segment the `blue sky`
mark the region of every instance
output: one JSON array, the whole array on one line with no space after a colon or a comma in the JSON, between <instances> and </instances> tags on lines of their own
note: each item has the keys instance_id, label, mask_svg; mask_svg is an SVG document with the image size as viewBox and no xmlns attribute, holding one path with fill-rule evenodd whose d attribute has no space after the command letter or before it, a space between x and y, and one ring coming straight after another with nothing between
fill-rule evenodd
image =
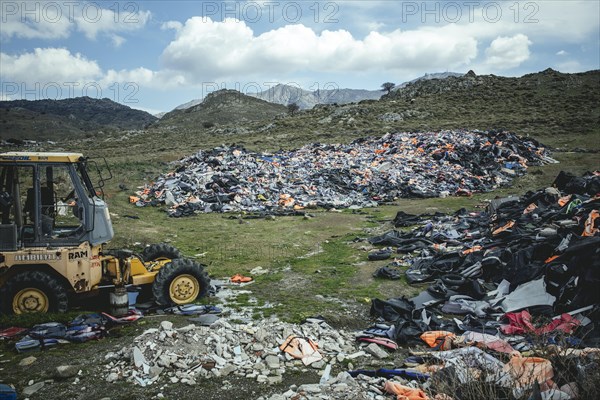
<instances>
[{"instance_id":1,"label":"blue sky","mask_svg":"<svg viewBox=\"0 0 600 400\"><path fill-rule=\"evenodd\" d=\"M236 2L147 0L143 1L0 1L0 98L5 99L65 98L78 96L103 97L153 113L165 111L222 87L249 92L265 90L279 82L296 85L306 89L349 88L378 89L383 81L400 83L428 73L448 71L517 76L551 67L563 72L579 72L600 68L600 1L380 1L374 0L314 1L240 1Z\"/></svg>"}]
</instances>

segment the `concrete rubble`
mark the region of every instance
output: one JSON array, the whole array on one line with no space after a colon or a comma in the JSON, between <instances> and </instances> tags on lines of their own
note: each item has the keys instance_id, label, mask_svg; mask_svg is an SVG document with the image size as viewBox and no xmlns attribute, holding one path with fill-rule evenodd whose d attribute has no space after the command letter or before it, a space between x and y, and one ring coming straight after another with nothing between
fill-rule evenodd
<instances>
[{"instance_id":1,"label":"concrete rubble","mask_svg":"<svg viewBox=\"0 0 600 400\"><path fill-rule=\"evenodd\" d=\"M22 394L25 396L30 396L39 391L45 384L45 382L40 382L32 383L26 387L22 390Z\"/></svg>"},{"instance_id":2,"label":"concrete rubble","mask_svg":"<svg viewBox=\"0 0 600 400\"><path fill-rule=\"evenodd\" d=\"M321 319L310 319L300 325L281 322L276 317L237 325L222 317L210 327L191 325L175 329L170 321L163 321L158 328L148 329L135 339L130 347L123 348L119 351L106 354L106 382L114 382L122 380L143 386L151 385L159 381L163 383L195 385L201 380L230 376L244 377L268 385L280 383L284 374L289 371L325 370L328 374L332 366L345 360L370 356L367 352L361 351L353 333L334 329ZM279 347L290 335L309 338L316 342L322 358L306 365L299 359L295 359L289 354L281 351Z\"/></svg>"},{"instance_id":3,"label":"concrete rubble","mask_svg":"<svg viewBox=\"0 0 600 400\"><path fill-rule=\"evenodd\" d=\"M81 371L79 367L78 366L70 365L61 365L57 367L56 366L55 377L58 378L63 379L67 379L76 376Z\"/></svg>"},{"instance_id":4,"label":"concrete rubble","mask_svg":"<svg viewBox=\"0 0 600 400\"><path fill-rule=\"evenodd\" d=\"M293 151L281 151L274 153L253 153L241 147L220 147L207 151L201 151L174 164L174 171L161 176L153 183L142 188L129 200L138 206L167 205L170 216L179 217L198 213L221 212L252 212L270 214L285 214L316 207L329 208L368 207L404 197L445 197L449 195L468 195L474 192L488 191L509 183L514 177L525 173L528 166L555 162L542 145L531 139L522 139L509 132L454 131L437 132L389 133L380 138L358 139L349 144L310 144Z\"/></svg>"}]
</instances>

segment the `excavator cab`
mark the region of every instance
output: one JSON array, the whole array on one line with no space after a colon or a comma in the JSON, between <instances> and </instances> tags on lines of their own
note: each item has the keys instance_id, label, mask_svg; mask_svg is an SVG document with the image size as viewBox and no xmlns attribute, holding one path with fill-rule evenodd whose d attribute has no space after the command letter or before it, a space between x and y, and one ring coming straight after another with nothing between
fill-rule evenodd
<instances>
[{"instance_id":1,"label":"excavator cab","mask_svg":"<svg viewBox=\"0 0 600 400\"><path fill-rule=\"evenodd\" d=\"M202 264L183 258L176 248L162 244L148 246L141 255L123 249L109 250L104 248L114 235L109 212L101 191L104 181L97 165L98 185L94 186L88 172L91 161L76 153L54 153L11 152L0 154L0 312L9 313L44 312L65 312L68 308L69 299L76 295L98 291L102 288L114 288L110 304L118 305L120 310L127 311L126 287L151 285L155 301L160 305L187 304L207 294L211 282Z\"/></svg>"},{"instance_id":2,"label":"excavator cab","mask_svg":"<svg viewBox=\"0 0 600 400\"><path fill-rule=\"evenodd\" d=\"M43 247L75 246L87 241L93 246L108 242L115 236L106 204L95 190L88 173L87 160L81 154L71 153L5 153L0 155L0 226L2 250L15 250L24 248Z\"/></svg>"}]
</instances>

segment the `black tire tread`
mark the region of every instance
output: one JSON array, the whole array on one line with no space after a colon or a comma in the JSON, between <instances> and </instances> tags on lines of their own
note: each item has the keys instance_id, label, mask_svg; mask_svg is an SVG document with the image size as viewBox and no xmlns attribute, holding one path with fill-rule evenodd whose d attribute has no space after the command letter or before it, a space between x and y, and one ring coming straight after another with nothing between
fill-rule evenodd
<instances>
[{"instance_id":1,"label":"black tire tread","mask_svg":"<svg viewBox=\"0 0 600 400\"><path fill-rule=\"evenodd\" d=\"M448 274L441 276L441 279L443 283L449 286L461 286L465 284L467 280L466 278L458 274L454 274L450 273L452 274Z\"/></svg>"},{"instance_id":2,"label":"black tire tread","mask_svg":"<svg viewBox=\"0 0 600 400\"><path fill-rule=\"evenodd\" d=\"M171 245L164 243L159 243L157 244L153 244L146 247L144 249L141 256L145 262L156 260L158 258L179 259L183 257L179 250L175 247Z\"/></svg>"},{"instance_id":3,"label":"black tire tread","mask_svg":"<svg viewBox=\"0 0 600 400\"><path fill-rule=\"evenodd\" d=\"M180 274L189 274L194 276L198 281L201 287L197 298L205 297L208 293L210 285L210 279L207 273L204 269L204 265L198 263L189 259L178 258L164 265L158 272L152 285L152 290L156 304L167 306L173 304L169 295L169 287L173 279Z\"/></svg>"},{"instance_id":4,"label":"black tire tread","mask_svg":"<svg viewBox=\"0 0 600 400\"><path fill-rule=\"evenodd\" d=\"M69 300L67 288L57 278L46 272L35 270L31 270L18 273L7 281L0 289L0 299L2 299L0 306L0 312L7 314L13 314L12 303L14 295L20 290L26 287L34 287L43 290L49 301L49 312L60 313L67 312Z\"/></svg>"}]
</instances>

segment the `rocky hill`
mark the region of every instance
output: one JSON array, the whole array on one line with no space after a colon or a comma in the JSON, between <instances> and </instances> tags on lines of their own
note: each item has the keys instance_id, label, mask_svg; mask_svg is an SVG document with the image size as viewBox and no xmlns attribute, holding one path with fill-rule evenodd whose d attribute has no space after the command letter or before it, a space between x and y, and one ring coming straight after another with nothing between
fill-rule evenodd
<instances>
[{"instance_id":1,"label":"rocky hill","mask_svg":"<svg viewBox=\"0 0 600 400\"><path fill-rule=\"evenodd\" d=\"M423 80L442 80L451 77L460 77L466 74L463 73L446 72L440 73L427 73L422 76L407 82L397 85L393 90L395 91L405 87L410 84Z\"/></svg>"},{"instance_id":2,"label":"rocky hill","mask_svg":"<svg viewBox=\"0 0 600 400\"><path fill-rule=\"evenodd\" d=\"M25 100L0 101L0 138L50 139L54 140L66 137L75 137L109 130L139 130L158 119L146 112L128 107L106 98L102 99L95 99L88 97L78 97L60 100L37 100L33 101Z\"/></svg>"},{"instance_id":3,"label":"rocky hill","mask_svg":"<svg viewBox=\"0 0 600 400\"><path fill-rule=\"evenodd\" d=\"M522 135L545 136L560 136L566 139L574 133L587 135L586 143L570 143L569 147L600 148L600 71L596 70L568 75L550 69L520 77L501 77L493 75L477 75L471 71L463 76L451 76L444 79L418 80L377 100L365 100L356 104L336 105L320 105L292 116L267 124L254 124L247 127L250 134L244 136L257 148L298 145L313 141L328 142L349 141L356 138L401 131L453 129L461 128L486 130L497 129L507 129Z\"/></svg>"},{"instance_id":4,"label":"rocky hill","mask_svg":"<svg viewBox=\"0 0 600 400\"><path fill-rule=\"evenodd\" d=\"M185 109L176 109L164 115L159 121L152 125L152 129L182 130L201 130L226 125L233 125L240 127L252 122L269 120L279 115L285 114L288 110L285 106L272 103L246 95L234 90L220 90L211 93L200 103Z\"/></svg>"},{"instance_id":5,"label":"rocky hill","mask_svg":"<svg viewBox=\"0 0 600 400\"><path fill-rule=\"evenodd\" d=\"M485 129L503 127L526 133L535 133L531 128L544 127L548 132L565 133L575 131L587 133L597 130L600 120L600 69L583 73L567 74L548 69L541 72L529 74L519 77L504 77L493 75L476 75L472 70L462 77L449 77L443 80L419 80L408 85L383 97L382 101L410 111L429 114L428 120L442 126L455 125L460 123Z\"/></svg>"}]
</instances>

